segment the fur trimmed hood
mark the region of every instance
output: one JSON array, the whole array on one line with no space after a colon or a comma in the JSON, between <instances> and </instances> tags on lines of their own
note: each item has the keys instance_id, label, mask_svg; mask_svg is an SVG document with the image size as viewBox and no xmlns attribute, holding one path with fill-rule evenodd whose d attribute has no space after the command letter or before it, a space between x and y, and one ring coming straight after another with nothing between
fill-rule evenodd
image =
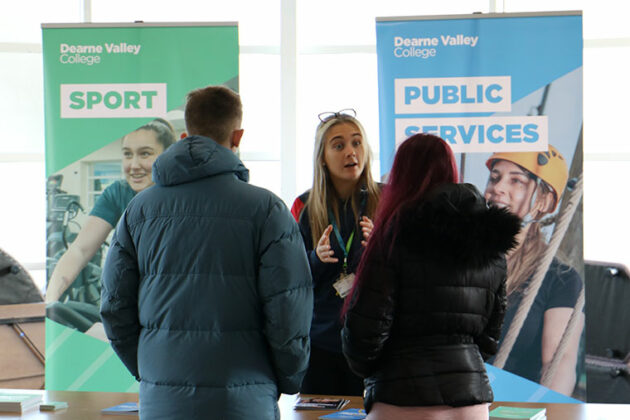
<instances>
[{"instance_id":1,"label":"fur trimmed hood","mask_svg":"<svg viewBox=\"0 0 630 420\"><path fill-rule=\"evenodd\" d=\"M520 219L505 209L494 207L488 207L481 193L471 184L448 184L438 188L429 194L426 201L419 206L403 213L400 221L399 242L403 245L419 252L428 257L452 264L482 264L501 256L516 245L515 238L520 229Z\"/></svg>"}]
</instances>

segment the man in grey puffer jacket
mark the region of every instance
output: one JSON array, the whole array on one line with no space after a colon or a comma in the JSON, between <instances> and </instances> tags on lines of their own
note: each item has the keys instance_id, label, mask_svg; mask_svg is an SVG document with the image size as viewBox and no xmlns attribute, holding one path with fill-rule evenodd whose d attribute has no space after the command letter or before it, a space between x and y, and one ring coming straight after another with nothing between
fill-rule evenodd
<instances>
[{"instance_id":1,"label":"man in grey puffer jacket","mask_svg":"<svg viewBox=\"0 0 630 420\"><path fill-rule=\"evenodd\" d=\"M271 192L248 184L248 171L235 154L242 136L242 108L239 96L225 87L212 86L189 92L185 115L188 137L174 144L155 161L153 168L154 186L138 194L131 202L119 223L104 266L101 311L104 327L114 349L127 368L140 382L140 417L144 419L279 419L277 400L281 393L297 393L306 370L310 349L309 334L312 312L312 290L310 272L298 227L284 203Z\"/></svg>"}]
</instances>

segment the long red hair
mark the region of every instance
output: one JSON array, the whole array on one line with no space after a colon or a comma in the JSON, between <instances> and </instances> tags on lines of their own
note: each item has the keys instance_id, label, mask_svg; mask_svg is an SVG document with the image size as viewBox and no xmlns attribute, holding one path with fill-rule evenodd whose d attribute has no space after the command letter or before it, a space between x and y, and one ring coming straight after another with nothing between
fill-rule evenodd
<instances>
[{"instance_id":1,"label":"long red hair","mask_svg":"<svg viewBox=\"0 0 630 420\"><path fill-rule=\"evenodd\" d=\"M458 172L455 157L449 145L441 138L432 134L420 133L410 137L401 144L396 153L391 171L377 207L373 230L356 272L356 279L350 294L346 297L342 313L342 319L350 306L354 295L360 293L362 273L366 261L380 254L386 259L390 254L400 227L397 221L401 213L420 204L431 190L443 184L458 182Z\"/></svg>"}]
</instances>

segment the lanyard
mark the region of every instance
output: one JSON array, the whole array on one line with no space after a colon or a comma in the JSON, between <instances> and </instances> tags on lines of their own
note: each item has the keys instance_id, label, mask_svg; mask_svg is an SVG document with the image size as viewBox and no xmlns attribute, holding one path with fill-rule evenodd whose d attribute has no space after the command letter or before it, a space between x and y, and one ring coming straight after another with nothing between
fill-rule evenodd
<instances>
[{"instance_id":1,"label":"lanyard","mask_svg":"<svg viewBox=\"0 0 630 420\"><path fill-rule=\"evenodd\" d=\"M344 254L343 267L343 271L345 275L347 272L347 261L349 253L354 236L355 231L353 230L344 248L344 243L342 237L338 228L336 224L334 216L331 210L329 208L328 214L335 234L338 242L340 245Z\"/></svg>"}]
</instances>

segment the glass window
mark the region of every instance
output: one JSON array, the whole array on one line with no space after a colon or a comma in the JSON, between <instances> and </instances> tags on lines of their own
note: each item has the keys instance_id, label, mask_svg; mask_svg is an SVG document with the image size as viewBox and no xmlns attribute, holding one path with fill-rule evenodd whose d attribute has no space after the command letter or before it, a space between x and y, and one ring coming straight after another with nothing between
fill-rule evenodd
<instances>
[{"instance_id":1,"label":"glass window","mask_svg":"<svg viewBox=\"0 0 630 420\"><path fill-rule=\"evenodd\" d=\"M41 44L41 23L55 23L82 22L82 8L83 0L65 0L61 1L39 0L27 0L25 1L3 2L3 11L0 15L0 42L21 43L36 43Z\"/></svg>"},{"instance_id":2,"label":"glass window","mask_svg":"<svg viewBox=\"0 0 630 420\"><path fill-rule=\"evenodd\" d=\"M280 55L248 54L241 54L239 58L240 62L239 81L241 98L243 103L243 119L244 137L240 148L243 158L250 159L249 154L254 152L261 153L279 161L280 157L280 80Z\"/></svg>"},{"instance_id":3,"label":"glass window","mask_svg":"<svg viewBox=\"0 0 630 420\"><path fill-rule=\"evenodd\" d=\"M449 1L421 2L414 0L383 1L379 0L353 0L347 1L327 0L301 1L297 3L297 14L298 42L299 47L330 45L376 45L375 17L436 15L453 14L465 14L479 11L488 12L488 0L453 0Z\"/></svg>"},{"instance_id":4,"label":"glass window","mask_svg":"<svg viewBox=\"0 0 630 420\"><path fill-rule=\"evenodd\" d=\"M44 185L45 181L44 165L43 160L39 162L6 162L0 161L0 197L2 197L0 208L0 247L23 265L35 263L43 263L45 259L46 198Z\"/></svg>"},{"instance_id":5,"label":"glass window","mask_svg":"<svg viewBox=\"0 0 630 420\"><path fill-rule=\"evenodd\" d=\"M585 154L594 153L630 153L630 139L623 122L628 120L628 108L626 100L630 95L630 85L627 74L630 67L630 47L613 47L609 48L584 48L584 118L586 122L584 130L584 150Z\"/></svg>"},{"instance_id":6,"label":"glass window","mask_svg":"<svg viewBox=\"0 0 630 420\"><path fill-rule=\"evenodd\" d=\"M299 56L298 86L299 88L297 122L297 179L298 195L312 185L313 167L313 155L315 131L319 123L318 114L327 111L336 111L346 108L354 108L357 113L357 118L365 128L367 137L372 150L374 159L378 158L379 149L378 96L376 54L360 53L356 54L316 54Z\"/></svg>"},{"instance_id":7,"label":"glass window","mask_svg":"<svg viewBox=\"0 0 630 420\"><path fill-rule=\"evenodd\" d=\"M630 27L627 23L627 16L630 11L630 3L623 1L602 1L596 2L581 0L504 0L505 12L527 12L548 11L579 10L583 11L583 35L585 39L594 38L599 38L630 37Z\"/></svg>"},{"instance_id":8,"label":"glass window","mask_svg":"<svg viewBox=\"0 0 630 420\"><path fill-rule=\"evenodd\" d=\"M583 209L584 217L584 258L588 260L623 263L630 268L630 257L628 253L627 239L630 235L630 225L627 221L627 210L630 206L630 196L625 193L625 183L630 171L630 160L627 156L625 160L595 161L584 161L584 205Z\"/></svg>"},{"instance_id":9,"label":"glass window","mask_svg":"<svg viewBox=\"0 0 630 420\"><path fill-rule=\"evenodd\" d=\"M1 94L0 107L0 113L3 122L0 126L0 153L17 153L44 154L43 82L42 63L42 55L38 53L0 53L0 90Z\"/></svg>"},{"instance_id":10,"label":"glass window","mask_svg":"<svg viewBox=\"0 0 630 420\"><path fill-rule=\"evenodd\" d=\"M250 172L250 184L265 188L280 196L281 185L280 182L280 161L254 161L244 160L243 162ZM290 206L291 202L286 204Z\"/></svg>"},{"instance_id":11,"label":"glass window","mask_svg":"<svg viewBox=\"0 0 630 420\"><path fill-rule=\"evenodd\" d=\"M220 0L181 0L177 1L165 0L92 0L92 18L94 22L130 22L140 20L146 22L216 22L235 21L239 23L239 39L241 45L278 45L280 41L280 0L232 0L228 1Z\"/></svg>"}]
</instances>

